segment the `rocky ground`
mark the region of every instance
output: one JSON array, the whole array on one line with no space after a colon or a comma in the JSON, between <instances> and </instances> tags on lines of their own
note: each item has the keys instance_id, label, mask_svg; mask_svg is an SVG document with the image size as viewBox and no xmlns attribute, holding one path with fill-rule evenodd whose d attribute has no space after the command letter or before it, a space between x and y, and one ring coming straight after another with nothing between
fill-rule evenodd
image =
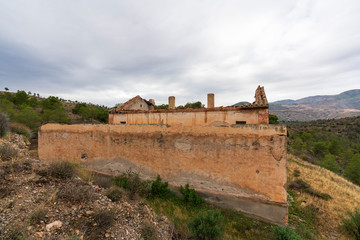
<instances>
[{"instance_id":1,"label":"rocky ground","mask_svg":"<svg viewBox=\"0 0 360 240\"><path fill-rule=\"evenodd\" d=\"M139 199L131 200L123 193L119 201L114 202L104 195L104 189L90 181L85 181L77 177L66 179L56 178L48 174L49 164L30 157L27 151L28 146L19 135L12 134L5 139L1 139L0 144L9 143L20 151L20 157L7 161L0 161L0 239L125 239L172 239L176 235L173 224L165 217L157 215L148 205Z\"/></svg>"}]
</instances>

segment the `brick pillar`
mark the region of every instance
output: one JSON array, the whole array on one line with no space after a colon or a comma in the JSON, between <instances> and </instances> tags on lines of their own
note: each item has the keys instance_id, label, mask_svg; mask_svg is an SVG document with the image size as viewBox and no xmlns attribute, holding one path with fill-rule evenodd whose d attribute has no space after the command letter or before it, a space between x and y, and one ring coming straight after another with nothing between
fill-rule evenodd
<instances>
[{"instance_id":1,"label":"brick pillar","mask_svg":"<svg viewBox=\"0 0 360 240\"><path fill-rule=\"evenodd\" d=\"M214 98L215 98L213 93L209 93L207 96L207 108L214 108L215 106L214 102Z\"/></svg>"},{"instance_id":2,"label":"brick pillar","mask_svg":"<svg viewBox=\"0 0 360 240\"><path fill-rule=\"evenodd\" d=\"M168 109L175 109L175 96L169 96L169 105Z\"/></svg>"}]
</instances>

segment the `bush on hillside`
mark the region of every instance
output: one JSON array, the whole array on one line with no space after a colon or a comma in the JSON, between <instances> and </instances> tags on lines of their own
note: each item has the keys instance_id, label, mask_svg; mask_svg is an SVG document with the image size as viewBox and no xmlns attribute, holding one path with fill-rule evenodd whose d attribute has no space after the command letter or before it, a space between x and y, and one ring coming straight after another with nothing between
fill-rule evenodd
<instances>
[{"instance_id":1,"label":"bush on hillside","mask_svg":"<svg viewBox=\"0 0 360 240\"><path fill-rule=\"evenodd\" d=\"M7 117L4 113L0 112L0 137L4 137L8 131L9 129L9 122Z\"/></svg>"},{"instance_id":2,"label":"bush on hillside","mask_svg":"<svg viewBox=\"0 0 360 240\"><path fill-rule=\"evenodd\" d=\"M182 186L180 186L180 191L183 195L183 198L186 203L189 203L194 206L197 206L203 203L204 201L203 199L199 197L197 193L196 193L194 189L190 189L189 186L189 184L187 184L186 183L185 188Z\"/></svg>"},{"instance_id":3,"label":"bush on hillside","mask_svg":"<svg viewBox=\"0 0 360 240\"><path fill-rule=\"evenodd\" d=\"M115 221L115 215L116 215L114 210L106 210L100 209L95 212L87 222L85 227L86 231L85 229L84 239L103 239L106 231L107 230L114 225Z\"/></svg>"},{"instance_id":4,"label":"bush on hillside","mask_svg":"<svg viewBox=\"0 0 360 240\"><path fill-rule=\"evenodd\" d=\"M347 218L343 218L343 222L341 226L341 228L345 234L346 234L350 237L357 240L360 240L360 211L358 210L357 209L354 213L350 212L348 214Z\"/></svg>"},{"instance_id":5,"label":"bush on hillside","mask_svg":"<svg viewBox=\"0 0 360 240\"><path fill-rule=\"evenodd\" d=\"M198 214L192 221L190 221L188 226L190 231L194 236L196 239L207 240L212 240L221 239L224 229L223 222L223 218L219 211L211 210L206 210L208 211L203 211Z\"/></svg>"},{"instance_id":6,"label":"bush on hillside","mask_svg":"<svg viewBox=\"0 0 360 240\"><path fill-rule=\"evenodd\" d=\"M10 120L12 120L16 114L16 110L14 109L15 105L10 101L6 99L0 99L0 112L6 113Z\"/></svg>"},{"instance_id":7,"label":"bush on hillside","mask_svg":"<svg viewBox=\"0 0 360 240\"><path fill-rule=\"evenodd\" d=\"M18 157L19 153L18 150L13 147L9 144L4 144L0 145L0 159L3 161L9 161Z\"/></svg>"},{"instance_id":8,"label":"bush on hillside","mask_svg":"<svg viewBox=\"0 0 360 240\"><path fill-rule=\"evenodd\" d=\"M18 106L22 105L27 103L28 99L28 96L26 92L24 91L20 91L18 90L13 99L13 103Z\"/></svg>"},{"instance_id":9,"label":"bush on hillside","mask_svg":"<svg viewBox=\"0 0 360 240\"><path fill-rule=\"evenodd\" d=\"M106 190L104 194L110 199L114 202L116 202L120 200L122 198L124 190L121 188L115 186L113 187L112 187Z\"/></svg>"},{"instance_id":10,"label":"bush on hillside","mask_svg":"<svg viewBox=\"0 0 360 240\"><path fill-rule=\"evenodd\" d=\"M345 177L352 181L353 182L358 185L360 185L360 154L354 154L351 159L347 165L345 169L345 174L344 172Z\"/></svg>"},{"instance_id":11,"label":"bush on hillside","mask_svg":"<svg viewBox=\"0 0 360 240\"><path fill-rule=\"evenodd\" d=\"M49 167L48 170L49 175L56 178L63 179L70 179L74 177L76 173L75 165L74 164L67 161L59 161L57 162L52 162Z\"/></svg>"},{"instance_id":12,"label":"bush on hillside","mask_svg":"<svg viewBox=\"0 0 360 240\"><path fill-rule=\"evenodd\" d=\"M34 108L28 107L24 107L26 108L21 109L18 114L14 118L16 122L24 124L30 128L35 128L37 124L40 120L40 117L38 116L38 112L33 109Z\"/></svg>"},{"instance_id":13,"label":"bush on hillside","mask_svg":"<svg viewBox=\"0 0 360 240\"><path fill-rule=\"evenodd\" d=\"M320 164L319 165L335 173L338 173L340 168L340 167L336 161L336 159L334 155L330 154L326 154L324 160L320 162Z\"/></svg>"},{"instance_id":14,"label":"bush on hillside","mask_svg":"<svg viewBox=\"0 0 360 240\"><path fill-rule=\"evenodd\" d=\"M68 182L61 187L56 194L57 199L62 199L60 200L66 201L73 204L85 203L94 199L95 198L94 191L92 187L82 182L76 181L70 181L72 182Z\"/></svg>"},{"instance_id":15,"label":"bush on hillside","mask_svg":"<svg viewBox=\"0 0 360 240\"><path fill-rule=\"evenodd\" d=\"M54 109L55 110L50 109L46 109L43 111L41 116L43 124L44 123L61 123L66 124L70 123L70 119L67 114L65 110L61 107L62 108Z\"/></svg>"},{"instance_id":16,"label":"bush on hillside","mask_svg":"<svg viewBox=\"0 0 360 240\"><path fill-rule=\"evenodd\" d=\"M36 224L40 224L42 220L44 220L46 215L48 211L47 209L43 208L39 208L35 210L30 214L29 220L30 224L34 225Z\"/></svg>"},{"instance_id":17,"label":"bush on hillside","mask_svg":"<svg viewBox=\"0 0 360 240\"><path fill-rule=\"evenodd\" d=\"M88 120L91 119L97 120L101 122L106 123L108 122L108 112L106 108L104 107L90 107L85 103L77 103L73 109L72 108L72 113L75 114L82 116L83 118Z\"/></svg>"},{"instance_id":18,"label":"bush on hillside","mask_svg":"<svg viewBox=\"0 0 360 240\"><path fill-rule=\"evenodd\" d=\"M326 142L319 142L315 143L312 149L312 150L316 156L322 157L326 155L328 152L328 148Z\"/></svg>"},{"instance_id":19,"label":"bush on hillside","mask_svg":"<svg viewBox=\"0 0 360 240\"><path fill-rule=\"evenodd\" d=\"M62 108L62 106L61 102L58 98L53 96L50 96L47 98L40 102L42 103L41 104L44 111L46 109L51 110L55 110L61 108Z\"/></svg>"},{"instance_id":20,"label":"bush on hillside","mask_svg":"<svg viewBox=\"0 0 360 240\"><path fill-rule=\"evenodd\" d=\"M296 233L294 229L288 226L277 226L275 227L274 227L273 231L274 237L275 235L276 240L301 240L302 238Z\"/></svg>"},{"instance_id":21,"label":"bush on hillside","mask_svg":"<svg viewBox=\"0 0 360 240\"><path fill-rule=\"evenodd\" d=\"M31 133L32 133L30 128L25 125L20 123L19 123L14 122L10 123L10 128L11 132L12 132L25 136L26 138L30 138L31 137Z\"/></svg>"},{"instance_id":22,"label":"bush on hillside","mask_svg":"<svg viewBox=\"0 0 360 240\"><path fill-rule=\"evenodd\" d=\"M153 197L166 198L169 196L170 192L170 191L168 188L168 182L166 182L162 183L162 180L159 174L154 182L152 183L150 192L149 197Z\"/></svg>"},{"instance_id":23,"label":"bush on hillside","mask_svg":"<svg viewBox=\"0 0 360 240\"><path fill-rule=\"evenodd\" d=\"M129 198L133 200L136 194L137 193L141 191L142 183L137 173L134 173L130 171L126 172L128 173L123 173L122 175L114 177L111 181L112 181L114 185L121 187L127 190L129 194Z\"/></svg>"},{"instance_id":24,"label":"bush on hillside","mask_svg":"<svg viewBox=\"0 0 360 240\"><path fill-rule=\"evenodd\" d=\"M39 103L36 97L31 97L28 102L29 105L34 108L37 107L38 107Z\"/></svg>"}]
</instances>

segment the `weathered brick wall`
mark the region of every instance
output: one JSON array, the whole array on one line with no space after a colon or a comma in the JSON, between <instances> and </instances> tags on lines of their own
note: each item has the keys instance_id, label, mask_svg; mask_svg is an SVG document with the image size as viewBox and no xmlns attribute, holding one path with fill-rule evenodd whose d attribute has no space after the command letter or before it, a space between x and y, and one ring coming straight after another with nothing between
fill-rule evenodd
<instances>
[{"instance_id":1,"label":"weathered brick wall","mask_svg":"<svg viewBox=\"0 0 360 240\"><path fill-rule=\"evenodd\" d=\"M187 183L201 193L206 200L218 205L239 210L251 215L281 224L287 221L286 180L286 127L279 125L245 125L234 127L172 127L149 125L70 125L48 124L41 127L39 131L39 158L46 160L59 160L64 159L81 161L94 170L115 175L124 172L130 168L134 171L139 172L142 178L154 178L158 174L172 186L179 186ZM80 157L85 153L89 157L85 160Z\"/></svg>"},{"instance_id":2,"label":"weathered brick wall","mask_svg":"<svg viewBox=\"0 0 360 240\"><path fill-rule=\"evenodd\" d=\"M128 124L165 124L173 126L206 126L220 123L229 125L236 124L237 121L244 121L248 124L269 124L268 115L268 108L252 108L250 109L224 110L218 109L197 109L173 110L135 111L125 111L121 113L109 113L109 124L116 124L124 123Z\"/></svg>"}]
</instances>

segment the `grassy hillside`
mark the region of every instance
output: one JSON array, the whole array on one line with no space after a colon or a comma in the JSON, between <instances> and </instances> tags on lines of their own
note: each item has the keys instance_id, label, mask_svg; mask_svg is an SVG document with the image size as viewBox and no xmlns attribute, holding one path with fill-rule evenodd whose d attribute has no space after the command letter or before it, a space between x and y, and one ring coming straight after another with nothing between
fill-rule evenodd
<instances>
[{"instance_id":1,"label":"grassy hillside","mask_svg":"<svg viewBox=\"0 0 360 240\"><path fill-rule=\"evenodd\" d=\"M331 199L325 200L300 190L294 190L290 188L288 191L302 209L311 209L315 214L313 225L319 234L317 238L322 238L329 239L334 238L347 239L339 229L339 227L342 223L342 217L346 216L348 212L360 208L360 187L354 184L340 176L328 170L304 161L293 155L289 154L288 159L288 186L297 179L301 179L309 184L314 190L331 195ZM290 201L289 214L289 224L299 223L297 222L307 221L307 219L299 219L297 212L299 212L292 207L292 201Z\"/></svg>"},{"instance_id":2,"label":"grassy hillside","mask_svg":"<svg viewBox=\"0 0 360 240\"><path fill-rule=\"evenodd\" d=\"M288 124L288 135L289 152L309 162L319 165L345 177L355 183L360 185L360 117L355 117L351 118L347 118L334 120L320 120L304 123Z\"/></svg>"}]
</instances>

